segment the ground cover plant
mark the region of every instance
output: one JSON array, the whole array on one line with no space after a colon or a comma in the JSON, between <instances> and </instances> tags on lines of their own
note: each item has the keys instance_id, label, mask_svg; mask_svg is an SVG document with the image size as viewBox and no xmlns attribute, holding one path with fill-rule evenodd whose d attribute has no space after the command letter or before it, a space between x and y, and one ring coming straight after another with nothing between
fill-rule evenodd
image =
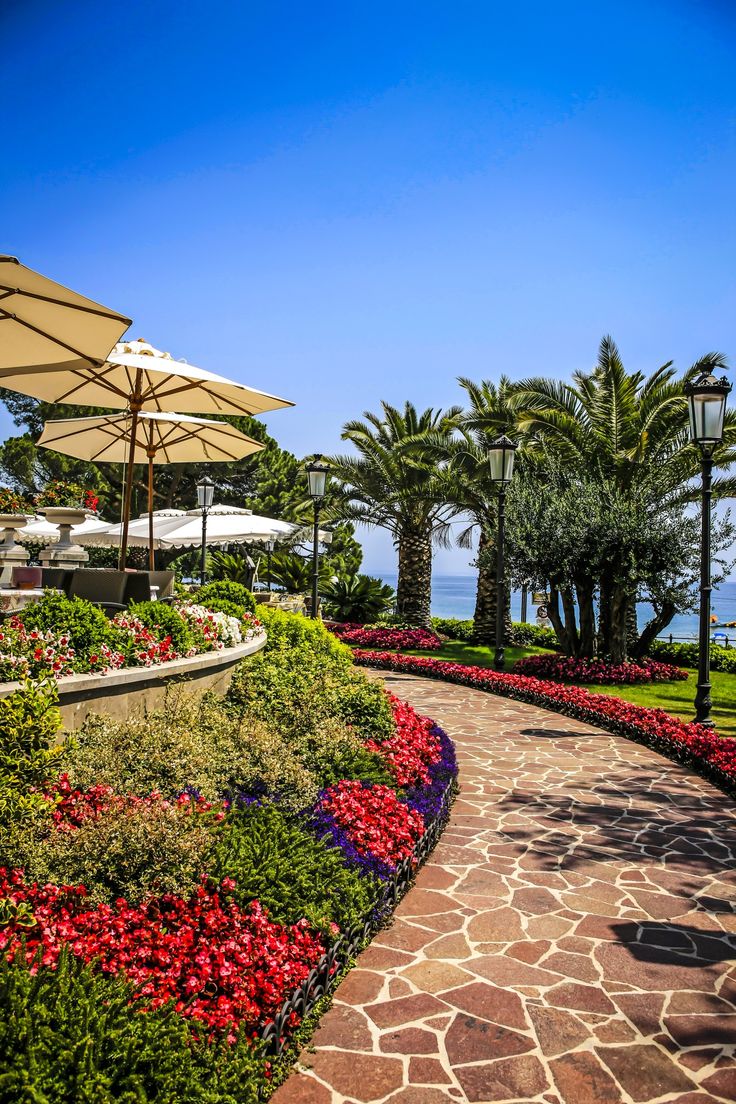
<instances>
[{"instance_id":1,"label":"ground cover plant","mask_svg":"<svg viewBox=\"0 0 736 1104\"><path fill-rule=\"evenodd\" d=\"M5 620L0 631L0 680L11 681L49 676L57 679L75 673L103 673L124 667L151 667L178 658L233 646L252 638L261 631L260 621L252 614L253 598L241 586L234 594L204 589L204 597L194 602L185 599L170 606L161 602L145 602L134 604L111 619L90 602L49 592L38 602ZM219 583L210 587L238 587L234 584Z\"/></svg>"},{"instance_id":2,"label":"ground cover plant","mask_svg":"<svg viewBox=\"0 0 736 1104\"><path fill-rule=\"evenodd\" d=\"M613 664L601 659L576 658L557 654L541 654L516 660L513 670L515 674L530 675L542 679L551 679L558 682L579 683L595 683L617 685L687 680L687 672L673 665L650 659L627 663Z\"/></svg>"},{"instance_id":3,"label":"ground cover plant","mask_svg":"<svg viewBox=\"0 0 736 1104\"><path fill-rule=\"evenodd\" d=\"M30 685L0 703L0 752L8 769L0 788L0 997L6 1022L21 1001L23 1030L0 1027L1 1094L8 1086L28 1100L176 1101L253 1100L272 1083L273 1070L259 1037L275 1019L282 1035L299 1027L298 1014L279 1017L285 1001L311 974L339 935L381 920L389 906L385 888L442 811L456 771L453 745L439 728L368 680L353 666L351 653L320 625L295 615L266 612L270 636L264 652L242 663L227 698L173 693L158 711L120 721L93 717L61 747L53 747L58 725L53 682ZM84 1038L95 1048L86 1064L78 1054ZM168 1045L171 1059L157 1058Z\"/></svg>"},{"instance_id":4,"label":"ground cover plant","mask_svg":"<svg viewBox=\"0 0 736 1104\"><path fill-rule=\"evenodd\" d=\"M329 627L340 640L351 646L365 648L373 647L394 650L418 649L430 650L441 647L441 640L434 631L418 628L405 628L387 625L365 625L350 623L332 623Z\"/></svg>"}]
</instances>

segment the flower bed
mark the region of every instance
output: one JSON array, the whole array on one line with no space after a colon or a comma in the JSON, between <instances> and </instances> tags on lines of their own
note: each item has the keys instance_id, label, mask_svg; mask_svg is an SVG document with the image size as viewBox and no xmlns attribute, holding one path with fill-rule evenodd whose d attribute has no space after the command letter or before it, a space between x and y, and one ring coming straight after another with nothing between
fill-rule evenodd
<instances>
[{"instance_id":1,"label":"flower bed","mask_svg":"<svg viewBox=\"0 0 736 1104\"><path fill-rule=\"evenodd\" d=\"M180 602L170 606L155 602L140 603L108 619L100 609L81 599L70 599L48 592L41 601L5 621L0 632L0 681L18 681L28 678L52 677L57 680L76 673L105 674L122 668L159 666L174 660L232 647L252 639L261 632L261 622L244 609L236 616L191 602Z\"/></svg>"},{"instance_id":2,"label":"flower bed","mask_svg":"<svg viewBox=\"0 0 736 1104\"><path fill-rule=\"evenodd\" d=\"M662 710L637 706L614 696L592 693L584 689L522 675L500 673L489 669L437 660L431 657L416 657L356 650L354 657L358 663L383 669L409 672L417 675L445 680L522 701L565 714L648 745L667 757L690 766L730 793L736 791L736 740L720 736L711 729L694 723L685 723Z\"/></svg>"},{"instance_id":3,"label":"flower bed","mask_svg":"<svg viewBox=\"0 0 736 1104\"><path fill-rule=\"evenodd\" d=\"M334 623L329 625L330 630L343 642L353 647L395 650L437 650L441 645L441 641L436 633L418 628L400 628L388 626L365 626L348 623Z\"/></svg>"},{"instance_id":4,"label":"flower bed","mask_svg":"<svg viewBox=\"0 0 736 1104\"><path fill-rule=\"evenodd\" d=\"M99 717L67 748L54 747L49 701L34 689L0 700L0 995L3 970L101 976L114 983L131 1016L170 1014L191 1025L198 1039L219 1048L225 1040L244 1075L243 1101L270 1077L266 1054L279 1055L301 1020L407 888L417 864L429 853L447 816L457 769L451 740L431 722L352 671L349 655L319 625L274 616L272 648L245 671L262 678L269 667L287 679L300 672L298 637L315 643L323 681L312 684L313 710L336 709L318 748L295 729L269 733L249 710L245 693L225 704L210 697L172 706L171 714L121 722ZM94 1061L133 1077L137 1057L98 1046ZM349 718L336 720L346 702L335 702L332 681L351 690ZM23 1013L39 1024L46 1013L32 1003ZM229 1066L228 1051L217 1049L220 1077ZM48 1036L48 1066L62 1040ZM153 1074L145 1062L136 1076L147 1086ZM334 747L334 764L324 761L324 747ZM93 1016L86 1032L105 1031ZM0 1062L10 1062L0 1033ZM308 802L312 776L322 782ZM295 702L294 722L303 718L301 706ZM294 641L284 646L284 625ZM343 726L330 737L329 725Z\"/></svg>"},{"instance_id":5,"label":"flower bed","mask_svg":"<svg viewBox=\"0 0 736 1104\"><path fill-rule=\"evenodd\" d=\"M688 678L688 672L673 665L646 658L638 662L612 664L599 659L581 659L554 654L540 654L522 658L514 664L513 673L559 682L574 683L592 683L618 685L684 680Z\"/></svg>"}]
</instances>

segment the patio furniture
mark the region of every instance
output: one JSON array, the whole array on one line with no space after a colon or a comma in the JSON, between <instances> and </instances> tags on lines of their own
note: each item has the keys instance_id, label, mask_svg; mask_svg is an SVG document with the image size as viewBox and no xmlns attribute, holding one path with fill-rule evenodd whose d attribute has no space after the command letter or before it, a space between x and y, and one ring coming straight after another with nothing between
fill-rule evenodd
<instances>
[{"instance_id":1,"label":"patio furniture","mask_svg":"<svg viewBox=\"0 0 736 1104\"><path fill-rule=\"evenodd\" d=\"M69 597L83 598L102 608L109 617L126 608L125 597L129 574L123 571L91 569L77 569L72 575Z\"/></svg>"},{"instance_id":2,"label":"patio furniture","mask_svg":"<svg viewBox=\"0 0 736 1104\"><path fill-rule=\"evenodd\" d=\"M65 595L69 595L72 577L74 573L72 569L57 567L41 567L41 587L62 591Z\"/></svg>"},{"instance_id":3,"label":"patio furniture","mask_svg":"<svg viewBox=\"0 0 736 1104\"><path fill-rule=\"evenodd\" d=\"M157 601L172 602L175 596L174 591L175 571L161 570L148 572L151 587L158 587Z\"/></svg>"}]
</instances>

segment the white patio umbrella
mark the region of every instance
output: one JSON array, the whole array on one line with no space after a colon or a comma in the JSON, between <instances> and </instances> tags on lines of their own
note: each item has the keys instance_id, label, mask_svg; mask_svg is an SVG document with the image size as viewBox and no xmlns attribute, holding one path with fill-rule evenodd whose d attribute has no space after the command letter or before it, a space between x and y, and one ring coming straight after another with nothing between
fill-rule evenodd
<instances>
[{"instance_id":1,"label":"white patio umbrella","mask_svg":"<svg viewBox=\"0 0 736 1104\"><path fill-rule=\"evenodd\" d=\"M27 375L39 378L61 371L68 373L89 369L102 363L130 324L131 320L63 286L20 263L17 258L0 253L0 374L8 380L23 380ZM29 394L35 394L4 380L0 385Z\"/></svg>"},{"instance_id":2,"label":"white patio umbrella","mask_svg":"<svg viewBox=\"0 0 736 1104\"><path fill-rule=\"evenodd\" d=\"M50 402L112 407L129 411L131 420L123 513L123 538L121 544L120 566L124 567L127 529L130 515L133 470L139 418L142 411L172 412L178 409L189 413L256 414L294 404L288 401L176 360L142 340L118 344L103 363L93 361L47 366L42 370L35 367L0 368L0 386Z\"/></svg>"},{"instance_id":3,"label":"white patio umbrella","mask_svg":"<svg viewBox=\"0 0 736 1104\"><path fill-rule=\"evenodd\" d=\"M220 462L230 462L264 449L263 444L245 435L227 422L178 414L141 412L139 416L139 432L134 445L134 463L148 463L149 565L154 570L153 464ZM127 413L59 420L47 422L37 444L64 454L95 462L125 462L129 456L132 418Z\"/></svg>"},{"instance_id":4,"label":"white patio umbrella","mask_svg":"<svg viewBox=\"0 0 736 1104\"><path fill-rule=\"evenodd\" d=\"M297 539L304 529L299 525L254 514L250 510L216 504L208 510L206 541L207 545L253 543L267 540L288 541ZM202 511L197 509L170 516L175 512L153 511L154 547L159 548L176 548L199 547L202 539ZM80 540L83 545L117 547L122 537L122 525L111 525L106 530L88 534ZM148 542L149 514L144 514L130 523L127 537L131 546L143 546ZM320 539L327 543L331 540L330 532L320 531Z\"/></svg>"}]
</instances>

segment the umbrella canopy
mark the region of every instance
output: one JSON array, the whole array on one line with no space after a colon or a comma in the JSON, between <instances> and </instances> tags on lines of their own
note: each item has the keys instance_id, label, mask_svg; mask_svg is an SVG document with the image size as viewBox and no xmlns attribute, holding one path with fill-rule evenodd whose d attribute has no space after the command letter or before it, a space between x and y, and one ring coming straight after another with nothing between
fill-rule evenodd
<instances>
[{"instance_id":1,"label":"umbrella canopy","mask_svg":"<svg viewBox=\"0 0 736 1104\"><path fill-rule=\"evenodd\" d=\"M255 543L270 539L278 541L294 540L304 530L297 524L259 516L248 510L214 504L207 512L206 544ZM202 511L197 509L173 517L166 511L153 513L154 547L167 549L176 548L198 547L202 540ZM122 536L122 525L113 525L102 531L88 534L79 541L84 545L118 547ZM145 546L148 540L149 515L145 514L130 523L128 534L129 543L133 546ZM320 531L320 539L328 543L332 534Z\"/></svg>"},{"instance_id":2,"label":"umbrella canopy","mask_svg":"<svg viewBox=\"0 0 736 1104\"><path fill-rule=\"evenodd\" d=\"M59 538L59 527L44 518L38 517L21 529L16 531L15 538L22 543L25 542L43 544L55 543ZM109 523L94 516L88 516L82 524L71 527L70 534L72 540L97 532L104 531L109 528Z\"/></svg>"},{"instance_id":3,"label":"umbrella canopy","mask_svg":"<svg viewBox=\"0 0 736 1104\"><path fill-rule=\"evenodd\" d=\"M50 402L112 407L130 410L130 431L123 513L123 534L120 553L120 568L125 566L127 528L130 516L132 481L139 416L142 411L172 412L178 409L191 413L254 414L293 405L291 402L235 382L180 361L142 340L117 344L104 363L77 364L71 368L62 364L42 371L32 368L0 370L0 386Z\"/></svg>"},{"instance_id":4,"label":"umbrella canopy","mask_svg":"<svg viewBox=\"0 0 736 1104\"><path fill-rule=\"evenodd\" d=\"M55 373L62 369L67 373L91 368L102 363L130 324L131 320L47 278L20 263L17 258L0 253L0 369L1 385L31 395L24 385L14 386L13 379L21 383L30 374L40 379L44 373Z\"/></svg>"},{"instance_id":5,"label":"umbrella canopy","mask_svg":"<svg viewBox=\"0 0 736 1104\"><path fill-rule=\"evenodd\" d=\"M147 463L151 460L156 464L218 462L234 461L265 448L263 444L245 435L227 422L178 414L141 412L139 416L139 433L135 441L134 463ZM130 449L131 417L128 413L48 421L36 444L65 454L94 462L126 462Z\"/></svg>"},{"instance_id":6,"label":"umbrella canopy","mask_svg":"<svg viewBox=\"0 0 736 1104\"><path fill-rule=\"evenodd\" d=\"M173 463L230 462L263 449L263 444L243 434L229 423L210 419L200 419L181 414L141 412L139 416L139 432L133 448L134 463L148 463L148 487L150 568L154 568L153 493L153 465ZM92 461L123 462L130 456L131 415L119 414L51 421L46 424L37 444L65 454Z\"/></svg>"},{"instance_id":7,"label":"umbrella canopy","mask_svg":"<svg viewBox=\"0 0 736 1104\"><path fill-rule=\"evenodd\" d=\"M117 344L102 363L81 364L72 368L68 364L46 365L43 372L27 367L14 371L0 367L0 386L49 402L108 407L118 409L197 413L204 414L240 414L253 415L280 408L292 406L292 402L236 382L173 358L170 353L159 350L142 339Z\"/></svg>"}]
</instances>

